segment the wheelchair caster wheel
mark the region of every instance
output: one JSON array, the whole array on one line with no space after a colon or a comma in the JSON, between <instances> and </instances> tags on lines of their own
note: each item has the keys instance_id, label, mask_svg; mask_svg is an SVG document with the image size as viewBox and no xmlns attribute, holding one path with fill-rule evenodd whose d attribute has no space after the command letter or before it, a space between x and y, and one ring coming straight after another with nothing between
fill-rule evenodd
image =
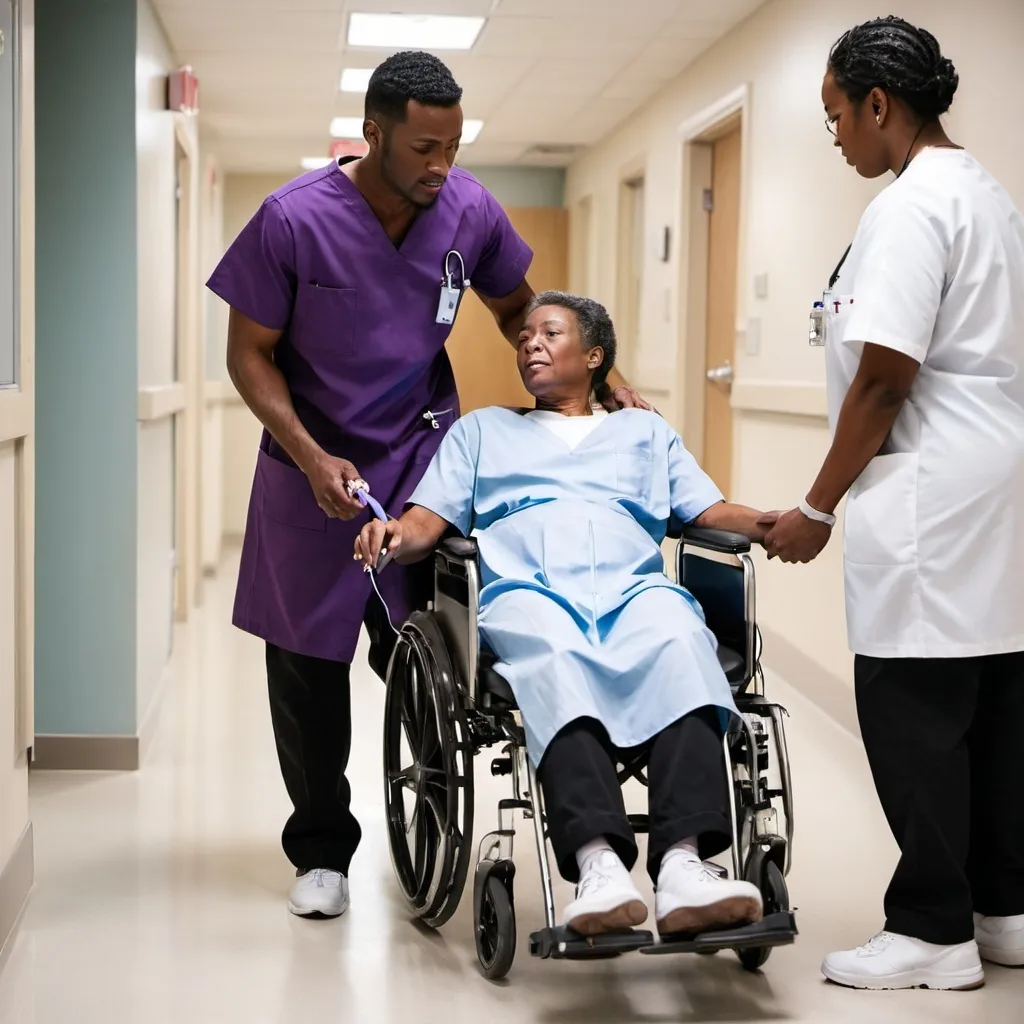
<instances>
[{"instance_id":1,"label":"wheelchair caster wheel","mask_svg":"<svg viewBox=\"0 0 1024 1024\"><path fill-rule=\"evenodd\" d=\"M783 873L776 862L767 858L762 850L757 849L751 857L746 872L747 880L758 886L761 891L764 905L764 916L789 911L790 907L788 890ZM767 961L771 952L771 947L753 947L736 951L741 964L746 971L755 972L761 969Z\"/></svg>"},{"instance_id":2,"label":"wheelchair caster wheel","mask_svg":"<svg viewBox=\"0 0 1024 1024\"><path fill-rule=\"evenodd\" d=\"M516 926L514 909L508 888L503 880L495 873L489 873L481 888L475 924L476 951L483 975L490 980L500 980L506 976L514 960L516 944Z\"/></svg>"}]
</instances>

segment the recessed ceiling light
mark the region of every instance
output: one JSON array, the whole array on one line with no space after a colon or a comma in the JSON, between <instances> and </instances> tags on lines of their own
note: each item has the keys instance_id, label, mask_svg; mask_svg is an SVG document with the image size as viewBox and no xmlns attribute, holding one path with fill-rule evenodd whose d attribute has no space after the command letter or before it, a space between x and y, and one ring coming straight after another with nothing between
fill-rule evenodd
<instances>
[{"instance_id":1,"label":"recessed ceiling light","mask_svg":"<svg viewBox=\"0 0 1024 1024\"><path fill-rule=\"evenodd\" d=\"M352 13L349 22L347 42L349 46L395 49L410 48L429 50L469 50L474 45L486 21L483 17L439 15Z\"/></svg>"},{"instance_id":2,"label":"recessed ceiling light","mask_svg":"<svg viewBox=\"0 0 1024 1024\"><path fill-rule=\"evenodd\" d=\"M308 171L315 170L328 165L333 161L330 157L322 157L310 156L308 157L303 157L301 161L301 165L303 169Z\"/></svg>"},{"instance_id":3,"label":"recessed ceiling light","mask_svg":"<svg viewBox=\"0 0 1024 1024\"><path fill-rule=\"evenodd\" d=\"M331 137L341 139L362 139L363 133L364 117L335 117L331 122L329 130Z\"/></svg>"},{"instance_id":4,"label":"recessed ceiling light","mask_svg":"<svg viewBox=\"0 0 1024 1024\"><path fill-rule=\"evenodd\" d=\"M365 93L374 69L354 68L345 68L342 73L340 84L340 91L350 93Z\"/></svg>"},{"instance_id":5,"label":"recessed ceiling light","mask_svg":"<svg viewBox=\"0 0 1024 1024\"><path fill-rule=\"evenodd\" d=\"M477 139L482 129L484 124L482 120L466 119L463 123L463 131L461 139L462 144L471 144Z\"/></svg>"}]
</instances>

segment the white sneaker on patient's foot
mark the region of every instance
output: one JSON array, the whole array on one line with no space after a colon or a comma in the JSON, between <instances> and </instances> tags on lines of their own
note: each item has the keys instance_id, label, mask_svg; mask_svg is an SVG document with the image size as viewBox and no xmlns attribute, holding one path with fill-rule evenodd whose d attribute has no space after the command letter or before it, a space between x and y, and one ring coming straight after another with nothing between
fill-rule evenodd
<instances>
[{"instance_id":1,"label":"white sneaker on patient's foot","mask_svg":"<svg viewBox=\"0 0 1024 1024\"><path fill-rule=\"evenodd\" d=\"M662 861L656 888L656 918L659 932L664 935L683 933L696 934L730 927L756 923L763 916L763 899L757 887L748 882L722 878L707 867L696 854L688 850L673 850Z\"/></svg>"},{"instance_id":2,"label":"white sneaker on patient's foot","mask_svg":"<svg viewBox=\"0 0 1024 1024\"><path fill-rule=\"evenodd\" d=\"M603 850L591 858L584 867L577 885L575 900L566 907L563 916L563 923L582 935L588 936L626 930L646 921L648 910L627 869L618 856L612 850Z\"/></svg>"},{"instance_id":3,"label":"white sneaker on patient's foot","mask_svg":"<svg viewBox=\"0 0 1024 1024\"><path fill-rule=\"evenodd\" d=\"M325 868L316 868L299 875L290 892L288 907L292 914L302 917L318 918L331 918L341 916L349 907L349 891L347 878L339 872Z\"/></svg>"},{"instance_id":4,"label":"white sneaker on patient's foot","mask_svg":"<svg viewBox=\"0 0 1024 1024\"><path fill-rule=\"evenodd\" d=\"M974 941L956 945L938 945L883 930L860 948L829 954L822 964L822 973L829 981L852 988L881 990L919 988L946 990L964 990L977 988L984 984L984 974L977 946Z\"/></svg>"},{"instance_id":5,"label":"white sneaker on patient's foot","mask_svg":"<svg viewBox=\"0 0 1024 1024\"><path fill-rule=\"evenodd\" d=\"M999 965L1011 967L1024 967L1024 915L1002 917L986 916L975 914L975 936L982 959Z\"/></svg>"}]
</instances>

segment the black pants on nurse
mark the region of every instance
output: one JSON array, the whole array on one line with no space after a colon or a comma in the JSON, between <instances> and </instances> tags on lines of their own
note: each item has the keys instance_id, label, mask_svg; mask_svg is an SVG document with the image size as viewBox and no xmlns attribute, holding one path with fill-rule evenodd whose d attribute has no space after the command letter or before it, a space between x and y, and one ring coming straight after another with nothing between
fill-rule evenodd
<instances>
[{"instance_id":1,"label":"black pants on nurse","mask_svg":"<svg viewBox=\"0 0 1024 1024\"><path fill-rule=\"evenodd\" d=\"M286 856L299 871L325 867L348 875L350 862L361 839L361 827L350 810L351 790L347 770L351 747L352 726L349 664L292 653L268 643L265 647L271 714L282 776L294 809L283 829L282 844ZM371 596L363 622L370 639L369 666L383 680L396 640L378 597ZM413 577L425 607L427 576ZM375 736L380 734L379 722L371 725Z\"/></svg>"},{"instance_id":2,"label":"black pants on nurse","mask_svg":"<svg viewBox=\"0 0 1024 1024\"><path fill-rule=\"evenodd\" d=\"M998 917L1024 914L1024 800L1020 794L1024 753L1020 740L1024 713L1024 652L1006 655L961 659L879 659L857 656L855 670L857 705L863 739L880 801L902 854L885 898L886 930L938 944L954 945L974 938L973 912Z\"/></svg>"},{"instance_id":3,"label":"black pants on nurse","mask_svg":"<svg viewBox=\"0 0 1024 1024\"><path fill-rule=\"evenodd\" d=\"M604 727L594 719L580 718L563 728L549 744L538 769L550 837L559 872L567 881L578 882L579 873L575 855L578 848L604 835L627 868L633 867L638 855L636 840L627 816L615 765L632 763L639 757L646 761L649 811L648 872L656 881L662 858L671 846L694 835L698 837L701 858L712 857L731 846L732 834L728 806L728 784L718 711L706 706L674 722L641 747L621 750L613 746Z\"/></svg>"}]
</instances>

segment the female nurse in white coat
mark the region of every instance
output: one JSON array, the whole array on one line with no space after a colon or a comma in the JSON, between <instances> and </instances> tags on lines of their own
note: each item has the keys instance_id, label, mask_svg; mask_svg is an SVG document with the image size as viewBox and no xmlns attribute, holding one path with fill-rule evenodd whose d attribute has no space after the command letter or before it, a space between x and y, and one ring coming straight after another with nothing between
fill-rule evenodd
<instances>
[{"instance_id":1,"label":"female nurse in white coat","mask_svg":"<svg viewBox=\"0 0 1024 1024\"><path fill-rule=\"evenodd\" d=\"M828 543L835 509L844 495L846 607L860 725L877 792L902 854L885 898L886 929L861 948L828 955L822 971L833 982L860 988L974 988L984 983L983 963L1024 966L1024 802L1020 794L1024 713L1024 219L1005 190L969 153L949 141L938 118L950 107L959 78L930 33L889 17L858 26L839 39L831 53L822 91L827 123L848 163L868 179L891 171L898 176L870 205L822 300L832 447L800 507L784 514L766 538L768 553L790 562L808 562Z\"/></svg>"}]
</instances>

